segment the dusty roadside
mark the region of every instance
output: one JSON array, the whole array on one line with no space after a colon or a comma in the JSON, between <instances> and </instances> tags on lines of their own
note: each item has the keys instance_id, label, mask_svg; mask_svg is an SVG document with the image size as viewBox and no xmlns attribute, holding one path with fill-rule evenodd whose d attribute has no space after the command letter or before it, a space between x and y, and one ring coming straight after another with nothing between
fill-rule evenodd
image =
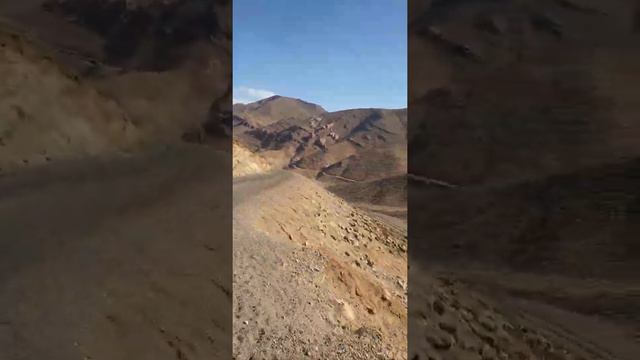
<instances>
[{"instance_id":1,"label":"dusty roadside","mask_svg":"<svg viewBox=\"0 0 640 360\"><path fill-rule=\"evenodd\" d=\"M157 360L230 358L231 354L229 334L231 330L231 235L230 198L231 178L219 168L229 166L229 155L206 148L187 146L126 157L108 157L56 163L0 178L0 325L0 359L142 359Z\"/></svg>"},{"instance_id":2,"label":"dusty roadside","mask_svg":"<svg viewBox=\"0 0 640 360\"><path fill-rule=\"evenodd\" d=\"M406 240L404 235L365 215L311 181L298 175L282 171L234 179L234 354L237 359L287 358L338 359L406 359Z\"/></svg>"}]
</instances>

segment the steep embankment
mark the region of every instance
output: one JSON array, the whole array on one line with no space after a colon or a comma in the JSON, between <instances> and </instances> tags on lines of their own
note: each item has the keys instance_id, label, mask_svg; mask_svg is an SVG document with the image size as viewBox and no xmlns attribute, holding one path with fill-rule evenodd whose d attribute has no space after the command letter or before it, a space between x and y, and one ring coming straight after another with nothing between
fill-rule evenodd
<instances>
[{"instance_id":1,"label":"steep embankment","mask_svg":"<svg viewBox=\"0 0 640 360\"><path fill-rule=\"evenodd\" d=\"M228 138L231 116L229 36L230 26L224 14L229 14L230 8L227 1L205 2L199 0L130 2L122 0L100 1L30 0L18 3L11 2L0 4L0 29L3 33L0 66L5 81L0 85L3 96L0 102L0 109L3 120L0 139L3 149L0 167L13 169L63 158L105 153L116 153L135 145L175 144L183 141L212 143L222 148L230 149Z\"/></svg>"},{"instance_id":2,"label":"steep embankment","mask_svg":"<svg viewBox=\"0 0 640 360\"><path fill-rule=\"evenodd\" d=\"M69 19L69 26L89 32L101 40L101 46L89 58L83 55L91 44L79 43L74 48L75 56L61 58L101 92L119 102L143 132L148 142L176 142L182 140L193 142L204 142L210 137L217 138L224 135L222 125L230 125L231 100L230 27L230 2L193 0L177 1L149 1L133 2L121 0L110 1L90 0L48 0L42 7L48 17Z\"/></svg>"},{"instance_id":3,"label":"steep embankment","mask_svg":"<svg viewBox=\"0 0 640 360\"><path fill-rule=\"evenodd\" d=\"M88 156L129 149L140 140L140 133L126 113L116 102L102 95L89 86L83 84L67 74L52 60L51 56L39 50L34 42L13 33L8 33L0 30L0 76L3 80L0 86L2 97L0 107L0 172L9 172L21 167L45 163L63 158Z\"/></svg>"}]
</instances>

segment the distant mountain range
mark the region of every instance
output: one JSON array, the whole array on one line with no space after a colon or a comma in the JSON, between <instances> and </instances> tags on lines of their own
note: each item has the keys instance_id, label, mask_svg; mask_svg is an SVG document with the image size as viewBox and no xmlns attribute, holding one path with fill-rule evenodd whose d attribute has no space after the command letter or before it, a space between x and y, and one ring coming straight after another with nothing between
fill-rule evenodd
<instances>
[{"instance_id":1,"label":"distant mountain range","mask_svg":"<svg viewBox=\"0 0 640 360\"><path fill-rule=\"evenodd\" d=\"M284 167L297 171L331 185L339 185L342 195L347 195L351 191L345 191L345 187L355 183L361 189L363 183L377 182L392 178L403 183L407 164L406 142L407 126L407 109L356 109L328 112L319 105L292 98L280 96L275 96L248 104L237 104L233 106L233 126L234 138L252 151L278 153L279 158L286 158L287 162ZM401 185L393 189L401 188L404 192L399 196L392 196L394 204L403 204L406 197L406 187ZM389 199L388 195L378 194L375 190L368 198Z\"/></svg>"},{"instance_id":2,"label":"distant mountain range","mask_svg":"<svg viewBox=\"0 0 640 360\"><path fill-rule=\"evenodd\" d=\"M234 135L251 149L258 151L272 150L285 152L290 155L288 167L312 171L317 178L328 176L339 177L354 181L368 181L406 173L406 147L407 113L406 109L395 110L381 109L356 109L333 112L327 112L321 106L296 99L279 96L275 96L246 105L238 104L234 105Z\"/></svg>"}]
</instances>

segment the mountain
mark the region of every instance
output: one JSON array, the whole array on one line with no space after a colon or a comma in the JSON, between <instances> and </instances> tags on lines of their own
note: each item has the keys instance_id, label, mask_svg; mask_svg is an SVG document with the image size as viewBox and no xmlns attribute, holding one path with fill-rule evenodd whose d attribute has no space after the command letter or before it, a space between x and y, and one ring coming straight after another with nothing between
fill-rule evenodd
<instances>
[{"instance_id":1,"label":"mountain","mask_svg":"<svg viewBox=\"0 0 640 360\"><path fill-rule=\"evenodd\" d=\"M233 110L235 131L242 130L237 126L241 125L247 128L252 129L268 126L284 119L299 120L303 120L326 113L326 111L321 106L296 99L288 97L275 95L265 99L248 104L233 104Z\"/></svg>"},{"instance_id":2,"label":"mountain","mask_svg":"<svg viewBox=\"0 0 640 360\"><path fill-rule=\"evenodd\" d=\"M293 99L277 96L247 105L234 105L234 118L250 119L244 122L236 121L234 129L246 127L248 122L254 127L243 131L234 132L243 143L256 150L277 150L286 152L291 155L288 167L310 171L318 178L330 176L347 177L351 180L360 181L376 179L404 172L406 157L404 146L406 142L407 114L406 109L397 110L379 109L356 109L333 112L325 112L320 106ZM374 160L378 166L365 168L364 164ZM263 120L255 121L258 117Z\"/></svg>"},{"instance_id":3,"label":"mountain","mask_svg":"<svg viewBox=\"0 0 640 360\"><path fill-rule=\"evenodd\" d=\"M357 192L356 199L381 205L391 203L398 205L398 199L406 198L406 187L400 186L385 188L370 184L371 190L376 187L380 190L401 190L399 194L382 194L378 191L361 191L365 183L383 181L387 178L397 178L405 175L407 159L406 151L407 109L353 109L326 113L320 106L293 99L277 96L246 105L234 105L234 136L239 143L253 151L288 158L288 168L329 185L338 185L334 187L341 196L349 198L351 192Z\"/></svg>"}]
</instances>

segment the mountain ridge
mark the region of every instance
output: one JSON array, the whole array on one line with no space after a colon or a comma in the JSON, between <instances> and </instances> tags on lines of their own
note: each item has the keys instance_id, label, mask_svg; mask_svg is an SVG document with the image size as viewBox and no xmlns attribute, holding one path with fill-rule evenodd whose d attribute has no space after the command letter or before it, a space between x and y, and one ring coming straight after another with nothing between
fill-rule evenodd
<instances>
[{"instance_id":1,"label":"mountain ridge","mask_svg":"<svg viewBox=\"0 0 640 360\"><path fill-rule=\"evenodd\" d=\"M269 152L269 156L277 156L280 164L283 158L289 159L284 168L297 172L321 182L328 186L337 185L341 196L349 198L352 191L361 201L368 202L359 188L363 184L406 175L407 156L406 152L407 116L408 112L406 108L397 109L371 108L346 109L332 112L325 111L321 106L298 99L284 97L277 95L250 104L234 105L234 137L238 143L256 153L264 153ZM401 186L381 191L365 192L371 202L375 204L389 198L398 198L397 194L385 194L385 191L401 190L400 198L406 198L406 187ZM324 111L309 114L291 106L307 109L311 106ZM255 114L262 118L262 124L255 121Z\"/></svg>"},{"instance_id":2,"label":"mountain ridge","mask_svg":"<svg viewBox=\"0 0 640 360\"><path fill-rule=\"evenodd\" d=\"M234 105L234 134L242 143L255 150L279 150L288 151L291 155L290 166L320 171L342 161L357 153L373 150L377 147L398 151L406 145L407 117L407 109L362 108L341 110L333 112L322 111L306 116L293 116L303 112L289 107L292 105L306 107L310 105L319 110L323 107L298 99L276 96L241 106ZM269 115L270 119L261 125L253 121L255 113ZM331 154L335 159L324 159ZM285 109L273 108L276 106L288 107ZM262 109L268 104L272 106L268 109ZM272 103L279 100L279 104Z\"/></svg>"}]
</instances>

